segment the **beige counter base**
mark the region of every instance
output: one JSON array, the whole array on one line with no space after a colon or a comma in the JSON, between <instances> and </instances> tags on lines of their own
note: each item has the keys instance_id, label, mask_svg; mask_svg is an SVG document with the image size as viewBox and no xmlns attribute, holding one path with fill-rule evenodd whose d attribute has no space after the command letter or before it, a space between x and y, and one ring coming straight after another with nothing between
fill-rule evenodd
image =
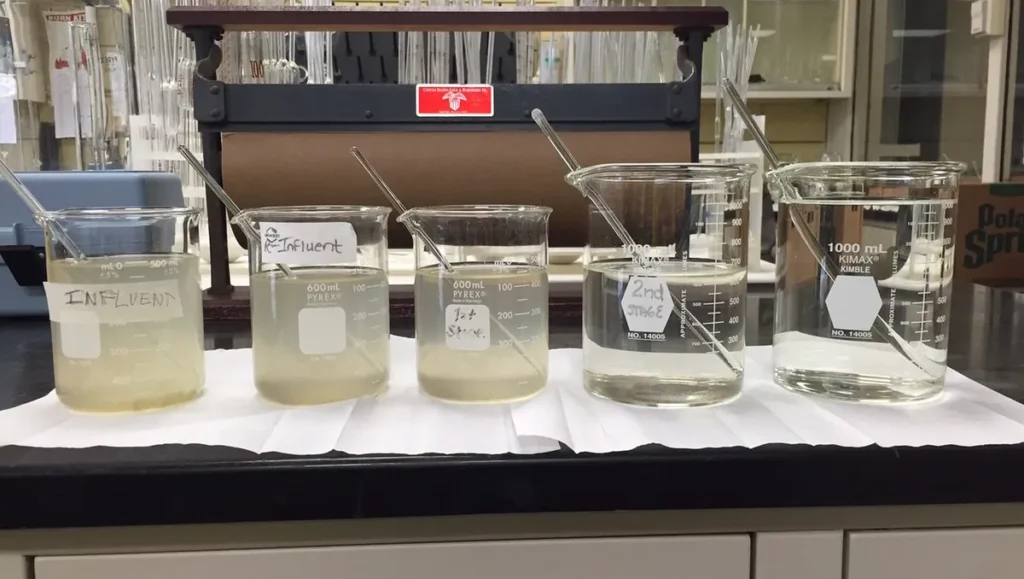
<instances>
[{"instance_id":1,"label":"beige counter base","mask_svg":"<svg viewBox=\"0 0 1024 579\"><path fill-rule=\"evenodd\" d=\"M487 578L513 578L499 569L520 569L542 579L622 579L617 561L627 557L638 579L900 579L907 577L962 579L964 569L972 569L971 579L1017 579L1024 560L1024 504L933 506L549 514L125 528L80 529L0 532L0 579L135 579L143 569L147 579L199 579L244 576L248 579L281 578L280 568L301 565L303 579L395 577L478 579L481 565L496 566ZM541 570L519 564L539 557L548 562ZM348 571L339 576L339 563Z\"/></svg>"}]
</instances>

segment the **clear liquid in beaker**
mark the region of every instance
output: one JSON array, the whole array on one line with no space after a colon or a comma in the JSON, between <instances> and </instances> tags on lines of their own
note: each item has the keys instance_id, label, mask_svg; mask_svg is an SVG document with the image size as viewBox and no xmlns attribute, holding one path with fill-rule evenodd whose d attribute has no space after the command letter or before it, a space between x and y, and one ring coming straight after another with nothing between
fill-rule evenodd
<instances>
[{"instance_id":1,"label":"clear liquid in beaker","mask_svg":"<svg viewBox=\"0 0 1024 579\"><path fill-rule=\"evenodd\" d=\"M687 327L673 310L672 295L735 357L742 360L745 345L744 328L746 285L746 266L696 261L658 263L656 272L630 261L611 260L589 263L584 271L584 331L583 342L584 384L595 395L626 404L661 407L709 405L728 401L741 394L742 380L704 340Z\"/></svg>"},{"instance_id":2,"label":"clear liquid in beaker","mask_svg":"<svg viewBox=\"0 0 1024 579\"><path fill-rule=\"evenodd\" d=\"M526 399L538 393L546 385L548 369L547 272L543 266L478 264L455 264L455 272L447 273L435 266L420 269L416 275L415 292L418 382L423 392L435 398L451 402L474 403L496 403Z\"/></svg>"},{"instance_id":3,"label":"clear liquid in beaker","mask_svg":"<svg viewBox=\"0 0 1024 579\"><path fill-rule=\"evenodd\" d=\"M51 321L56 394L61 402L75 410L89 412L128 412L164 408L200 397L204 386L203 322L198 256L178 254L147 254L89 258L85 261L57 260L49 263L47 292Z\"/></svg>"},{"instance_id":4,"label":"clear liquid in beaker","mask_svg":"<svg viewBox=\"0 0 1024 579\"><path fill-rule=\"evenodd\" d=\"M941 393L946 371L953 255L954 202L892 200L872 199L870 212L863 200L819 200L780 204L779 272L773 352L775 382L791 390L859 402L892 403L926 400ZM815 242L839 269L834 282L824 275L812 251L790 222L795 211L809 227Z\"/></svg>"},{"instance_id":5,"label":"clear liquid in beaker","mask_svg":"<svg viewBox=\"0 0 1024 579\"><path fill-rule=\"evenodd\" d=\"M389 356L389 304L387 275L378 268L294 268L292 278L279 271L260 272L251 276L254 375L257 389L265 399L285 405L313 405L379 394L387 388Z\"/></svg>"}]
</instances>

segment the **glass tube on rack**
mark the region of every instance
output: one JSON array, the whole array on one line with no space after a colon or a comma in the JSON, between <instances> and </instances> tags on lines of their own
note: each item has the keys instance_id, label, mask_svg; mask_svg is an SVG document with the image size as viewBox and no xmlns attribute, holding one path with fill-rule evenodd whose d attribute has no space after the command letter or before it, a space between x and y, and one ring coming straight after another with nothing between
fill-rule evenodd
<instances>
[{"instance_id":1,"label":"glass tube on rack","mask_svg":"<svg viewBox=\"0 0 1024 579\"><path fill-rule=\"evenodd\" d=\"M134 92L132 84L133 53L130 41L130 27L128 14L117 5L96 6L98 45L101 66L98 66L107 113L103 121L105 125L104 136L110 168L124 168L129 166L129 121L131 113L135 106Z\"/></svg>"},{"instance_id":2,"label":"glass tube on rack","mask_svg":"<svg viewBox=\"0 0 1024 579\"><path fill-rule=\"evenodd\" d=\"M76 139L76 153L78 170L102 170L114 168L112 159L118 156L110 149L106 134L106 122L107 108L103 85L103 75L99 47L98 26L89 22L69 22L71 43L70 54L73 62L72 89L72 97L78 128Z\"/></svg>"}]
</instances>

